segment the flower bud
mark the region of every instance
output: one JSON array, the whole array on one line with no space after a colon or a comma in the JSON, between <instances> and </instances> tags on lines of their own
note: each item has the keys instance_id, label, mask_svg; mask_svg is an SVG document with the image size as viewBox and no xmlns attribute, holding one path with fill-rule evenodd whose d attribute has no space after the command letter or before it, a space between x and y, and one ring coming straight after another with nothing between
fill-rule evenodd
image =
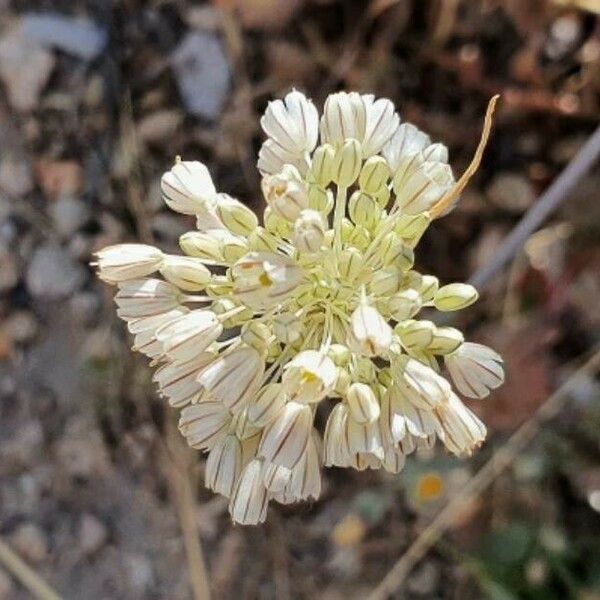
<instances>
[{"instance_id":1,"label":"flower bud","mask_svg":"<svg viewBox=\"0 0 600 600\"><path fill-rule=\"evenodd\" d=\"M268 204L277 215L287 220L292 222L296 220L303 209L308 208L308 192L307 187L296 167L288 164L284 166L281 172L276 175L265 175L261 183L263 194Z\"/></svg>"},{"instance_id":2,"label":"flower bud","mask_svg":"<svg viewBox=\"0 0 600 600\"><path fill-rule=\"evenodd\" d=\"M163 198L166 204L175 211L188 215L201 214L215 201L216 191L210 175L205 165L196 161L182 161L178 160L174 167L163 175L161 182L161 189Z\"/></svg>"},{"instance_id":3,"label":"flower bud","mask_svg":"<svg viewBox=\"0 0 600 600\"><path fill-rule=\"evenodd\" d=\"M380 384L386 388L390 387L393 383L393 378L390 367L385 367L380 369L377 375L377 378Z\"/></svg>"},{"instance_id":4,"label":"flower bud","mask_svg":"<svg viewBox=\"0 0 600 600\"><path fill-rule=\"evenodd\" d=\"M385 209L389 202L390 197L391 193L387 186L382 186L381 188L372 194L373 197L377 202L381 209Z\"/></svg>"},{"instance_id":5,"label":"flower bud","mask_svg":"<svg viewBox=\"0 0 600 600\"><path fill-rule=\"evenodd\" d=\"M397 321L403 321L411 318L418 313L421 307L421 296L415 289L407 289L396 294L391 298L389 300L387 305L391 316Z\"/></svg>"},{"instance_id":6,"label":"flower bud","mask_svg":"<svg viewBox=\"0 0 600 600\"><path fill-rule=\"evenodd\" d=\"M307 174L307 178L320 186L325 187L332 181L333 175L333 168L335 157L335 148L330 144L323 144L315 149L312 158L312 162Z\"/></svg>"},{"instance_id":7,"label":"flower bud","mask_svg":"<svg viewBox=\"0 0 600 600\"><path fill-rule=\"evenodd\" d=\"M360 143L355 139L347 139L340 148L336 151L333 167L332 180L340 187L347 188L355 182L360 172L362 162L361 157L361 150Z\"/></svg>"},{"instance_id":8,"label":"flower bud","mask_svg":"<svg viewBox=\"0 0 600 600\"><path fill-rule=\"evenodd\" d=\"M332 359L336 366L344 367L348 365L351 357L351 353L349 348L342 344L338 344L336 343L331 345L329 349L328 356Z\"/></svg>"},{"instance_id":9,"label":"flower bud","mask_svg":"<svg viewBox=\"0 0 600 600\"><path fill-rule=\"evenodd\" d=\"M434 354L444 355L454 352L464 341L464 337L461 331L452 327L437 327L432 341L427 348L428 351Z\"/></svg>"},{"instance_id":10,"label":"flower bud","mask_svg":"<svg viewBox=\"0 0 600 600\"><path fill-rule=\"evenodd\" d=\"M356 92L340 92L329 95L325 102L320 127L321 139L334 145L339 146L343 144L345 140L352 138L356 140L362 140L365 134L366 122L366 108L362 97Z\"/></svg>"},{"instance_id":11,"label":"flower bud","mask_svg":"<svg viewBox=\"0 0 600 600\"><path fill-rule=\"evenodd\" d=\"M321 214L314 210L306 209L301 212L294 224L293 237L293 243L300 252L315 253L319 251L323 243L326 228L326 224Z\"/></svg>"},{"instance_id":12,"label":"flower bud","mask_svg":"<svg viewBox=\"0 0 600 600\"><path fill-rule=\"evenodd\" d=\"M183 290L188 291L197 291L202 290L211 279L211 274L201 261L192 257L178 256L167 255L165 258L160 269L161 275L168 281Z\"/></svg>"},{"instance_id":13,"label":"flower bud","mask_svg":"<svg viewBox=\"0 0 600 600\"><path fill-rule=\"evenodd\" d=\"M398 217L394 230L399 236L405 239L411 239L420 238L431 223L431 218L428 212L413 215L405 214Z\"/></svg>"},{"instance_id":14,"label":"flower bud","mask_svg":"<svg viewBox=\"0 0 600 600\"><path fill-rule=\"evenodd\" d=\"M219 194L217 199L216 210L219 217L225 226L234 234L245 236L249 235L258 225L258 220L254 212L249 208L237 200L226 194Z\"/></svg>"},{"instance_id":15,"label":"flower bud","mask_svg":"<svg viewBox=\"0 0 600 600\"><path fill-rule=\"evenodd\" d=\"M390 232L384 236L377 250L376 255L384 265L391 265L403 271L407 271L412 268L414 261L414 253L412 249L404 243L396 233Z\"/></svg>"},{"instance_id":16,"label":"flower bud","mask_svg":"<svg viewBox=\"0 0 600 600\"><path fill-rule=\"evenodd\" d=\"M235 262L245 255L249 251L247 241L240 237L231 235L223 239L221 243L221 249L225 262L230 264Z\"/></svg>"},{"instance_id":17,"label":"flower bud","mask_svg":"<svg viewBox=\"0 0 600 600\"><path fill-rule=\"evenodd\" d=\"M439 282L436 276L430 275L421 275L418 290L421 296L423 303L427 303L433 299L437 292L439 287Z\"/></svg>"},{"instance_id":18,"label":"flower bud","mask_svg":"<svg viewBox=\"0 0 600 600\"><path fill-rule=\"evenodd\" d=\"M206 232L197 232L193 231L183 234L179 239L179 244L182 250L186 255L203 259L220 261L224 259L221 251L220 242L216 237Z\"/></svg>"},{"instance_id":19,"label":"flower bud","mask_svg":"<svg viewBox=\"0 0 600 600\"><path fill-rule=\"evenodd\" d=\"M335 383L334 388L335 393L341 397L345 397L352 380L350 374L345 368L339 366L335 368L337 374Z\"/></svg>"},{"instance_id":20,"label":"flower bud","mask_svg":"<svg viewBox=\"0 0 600 600\"><path fill-rule=\"evenodd\" d=\"M351 416L356 422L364 424L373 422L379 418L380 410L379 403L370 385L362 383L352 383L347 390L346 398L348 403Z\"/></svg>"},{"instance_id":21,"label":"flower bud","mask_svg":"<svg viewBox=\"0 0 600 600\"><path fill-rule=\"evenodd\" d=\"M363 251L366 250L370 243L371 239L369 232L364 226L356 225L352 231L347 242L356 248Z\"/></svg>"},{"instance_id":22,"label":"flower bud","mask_svg":"<svg viewBox=\"0 0 600 600\"><path fill-rule=\"evenodd\" d=\"M400 284L400 272L394 267L389 267L378 270L373 273L371 280L368 285L369 292L376 296L389 296L397 292Z\"/></svg>"},{"instance_id":23,"label":"flower bud","mask_svg":"<svg viewBox=\"0 0 600 600\"><path fill-rule=\"evenodd\" d=\"M266 230L272 234L284 238L289 238L293 227L292 223L282 217L269 206L266 206L264 213L264 221Z\"/></svg>"},{"instance_id":24,"label":"flower bud","mask_svg":"<svg viewBox=\"0 0 600 600\"><path fill-rule=\"evenodd\" d=\"M273 322L273 331L277 339L281 342L285 344L293 343L301 338L304 331L304 327L302 321L293 314L288 312L284 313L281 313L274 317Z\"/></svg>"},{"instance_id":25,"label":"flower bud","mask_svg":"<svg viewBox=\"0 0 600 600\"><path fill-rule=\"evenodd\" d=\"M398 324L394 329L400 338L403 345L408 349L420 349L428 347L432 343L436 328L432 322L427 320L416 320L408 319Z\"/></svg>"},{"instance_id":26,"label":"flower bud","mask_svg":"<svg viewBox=\"0 0 600 600\"><path fill-rule=\"evenodd\" d=\"M392 331L387 323L375 308L362 302L354 311L351 316L349 342L349 346L355 351L369 357L381 355L387 353L392 341Z\"/></svg>"},{"instance_id":27,"label":"flower bud","mask_svg":"<svg viewBox=\"0 0 600 600\"><path fill-rule=\"evenodd\" d=\"M384 158L380 156L372 156L364 163L359 176L359 186L362 191L368 194L374 194L387 184L390 174L390 170Z\"/></svg>"},{"instance_id":28,"label":"flower bud","mask_svg":"<svg viewBox=\"0 0 600 600\"><path fill-rule=\"evenodd\" d=\"M360 191L355 191L349 199L348 210L349 216L355 224L366 228L372 230L379 224L381 216L381 209L376 200L369 195Z\"/></svg>"},{"instance_id":29,"label":"flower bud","mask_svg":"<svg viewBox=\"0 0 600 600\"><path fill-rule=\"evenodd\" d=\"M348 282L352 282L361 273L363 266L363 257L359 250L351 247L344 250L340 253L338 261L338 269L340 278Z\"/></svg>"},{"instance_id":30,"label":"flower bud","mask_svg":"<svg viewBox=\"0 0 600 600\"><path fill-rule=\"evenodd\" d=\"M331 211L334 205L334 200L332 192L328 189L326 189L316 184L311 184L309 187L308 197L309 195L309 208L317 211L327 216Z\"/></svg>"},{"instance_id":31,"label":"flower bud","mask_svg":"<svg viewBox=\"0 0 600 600\"><path fill-rule=\"evenodd\" d=\"M278 244L277 238L263 227L258 225L248 236L248 246L251 251L264 252L276 252Z\"/></svg>"},{"instance_id":32,"label":"flower bud","mask_svg":"<svg viewBox=\"0 0 600 600\"><path fill-rule=\"evenodd\" d=\"M159 268L163 259L163 254L159 249L148 245L138 244L120 244L107 247L96 253L99 276L102 280L112 284L132 279L137 279L151 274Z\"/></svg>"},{"instance_id":33,"label":"flower bud","mask_svg":"<svg viewBox=\"0 0 600 600\"><path fill-rule=\"evenodd\" d=\"M477 300L479 295L476 289L472 285L461 283L451 283L440 288L435 295L433 300L436 308L441 311L453 311L460 310L472 304Z\"/></svg>"},{"instance_id":34,"label":"flower bud","mask_svg":"<svg viewBox=\"0 0 600 600\"><path fill-rule=\"evenodd\" d=\"M224 327L228 329L239 325L252 317L252 310L246 309L225 319L221 317L241 305L230 298L223 297L214 300L211 306L212 311L218 316L221 316L220 320Z\"/></svg>"},{"instance_id":35,"label":"flower bud","mask_svg":"<svg viewBox=\"0 0 600 600\"><path fill-rule=\"evenodd\" d=\"M377 371L375 366L371 359L367 357L361 356L353 360L350 367L350 372L353 379L363 383L367 383L369 384L377 380Z\"/></svg>"},{"instance_id":36,"label":"flower bud","mask_svg":"<svg viewBox=\"0 0 600 600\"><path fill-rule=\"evenodd\" d=\"M254 348L260 352L265 351L272 337L272 333L268 326L255 320L253 320L248 322L242 327L241 336L242 341L249 346Z\"/></svg>"},{"instance_id":37,"label":"flower bud","mask_svg":"<svg viewBox=\"0 0 600 600\"><path fill-rule=\"evenodd\" d=\"M262 387L248 406L248 417L255 426L263 427L273 421L284 405L286 400L285 394L283 387L280 383L272 383Z\"/></svg>"}]
</instances>

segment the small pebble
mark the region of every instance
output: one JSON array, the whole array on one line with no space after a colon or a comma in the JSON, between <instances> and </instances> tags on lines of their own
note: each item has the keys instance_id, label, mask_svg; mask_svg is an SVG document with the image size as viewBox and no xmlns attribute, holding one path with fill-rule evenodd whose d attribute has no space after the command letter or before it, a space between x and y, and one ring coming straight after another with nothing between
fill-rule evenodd
<instances>
[{"instance_id":1,"label":"small pebble","mask_svg":"<svg viewBox=\"0 0 600 600\"><path fill-rule=\"evenodd\" d=\"M94 554L104 546L108 537L108 531L104 524L92 514L84 514L81 519L79 526L79 530L78 535L80 548L83 554L87 556Z\"/></svg>"},{"instance_id":2,"label":"small pebble","mask_svg":"<svg viewBox=\"0 0 600 600\"><path fill-rule=\"evenodd\" d=\"M70 236L83 226L90 217L90 211L83 201L70 197L62 197L50 205L49 211L55 227L58 233L64 237Z\"/></svg>"},{"instance_id":3,"label":"small pebble","mask_svg":"<svg viewBox=\"0 0 600 600\"><path fill-rule=\"evenodd\" d=\"M48 542L45 533L36 525L32 523L24 523L17 528L10 537L14 549L26 560L34 563L38 563L42 561L47 557L48 551Z\"/></svg>"}]
</instances>

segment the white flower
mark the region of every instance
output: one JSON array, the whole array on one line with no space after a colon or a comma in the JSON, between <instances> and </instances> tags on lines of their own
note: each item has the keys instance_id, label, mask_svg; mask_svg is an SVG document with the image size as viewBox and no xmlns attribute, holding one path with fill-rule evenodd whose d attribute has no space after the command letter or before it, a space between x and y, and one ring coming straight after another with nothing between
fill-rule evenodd
<instances>
[{"instance_id":1,"label":"white flower","mask_svg":"<svg viewBox=\"0 0 600 600\"><path fill-rule=\"evenodd\" d=\"M187 406L182 409L178 427L190 446L200 449L210 449L221 439L226 435L232 418L230 413L227 409L221 402L208 400L194 405Z\"/></svg>"},{"instance_id":2,"label":"white flower","mask_svg":"<svg viewBox=\"0 0 600 600\"><path fill-rule=\"evenodd\" d=\"M280 100L270 101L260 122L265 133L283 149L293 154L300 155L305 152L310 152L315 148L318 136L318 112L312 102L301 93L295 90L286 95L284 101Z\"/></svg>"},{"instance_id":3,"label":"white flower","mask_svg":"<svg viewBox=\"0 0 600 600\"><path fill-rule=\"evenodd\" d=\"M248 463L239 476L236 487L230 501L229 508L233 522L241 524L257 524L262 522L266 519L268 502L269 498L268 492L263 482L263 462L259 459L254 459Z\"/></svg>"},{"instance_id":4,"label":"white flower","mask_svg":"<svg viewBox=\"0 0 600 600\"><path fill-rule=\"evenodd\" d=\"M165 354L172 360L183 362L192 360L205 351L220 335L223 329L221 324L213 312L206 310L194 310L159 328L156 332L157 340L162 343Z\"/></svg>"},{"instance_id":5,"label":"white flower","mask_svg":"<svg viewBox=\"0 0 600 600\"><path fill-rule=\"evenodd\" d=\"M392 330L386 321L375 308L362 302L353 312L351 316L351 325L348 343L351 348L362 355L370 357L384 355L389 349L392 342Z\"/></svg>"},{"instance_id":6,"label":"white flower","mask_svg":"<svg viewBox=\"0 0 600 600\"><path fill-rule=\"evenodd\" d=\"M500 386L504 380L503 362L500 355L487 346L469 342L465 342L454 352L445 357L445 362L454 383L460 392L470 398L483 398L489 395L490 391Z\"/></svg>"},{"instance_id":7,"label":"white flower","mask_svg":"<svg viewBox=\"0 0 600 600\"><path fill-rule=\"evenodd\" d=\"M286 365L282 380L284 388L293 400L300 403L309 403L318 402L332 390L337 376L335 365L331 359L324 353L313 350L308 350L300 353Z\"/></svg>"},{"instance_id":8,"label":"white flower","mask_svg":"<svg viewBox=\"0 0 600 600\"><path fill-rule=\"evenodd\" d=\"M209 396L221 401L233 412L237 412L242 409L258 389L264 368L264 360L258 351L251 347L243 345L219 356L200 374L198 381Z\"/></svg>"},{"instance_id":9,"label":"white flower","mask_svg":"<svg viewBox=\"0 0 600 600\"><path fill-rule=\"evenodd\" d=\"M160 250L151 246L140 244L120 244L107 247L96 253L99 276L102 280L112 284L129 280L143 278L153 273L160 268L164 255Z\"/></svg>"},{"instance_id":10,"label":"white flower","mask_svg":"<svg viewBox=\"0 0 600 600\"><path fill-rule=\"evenodd\" d=\"M185 214L194 215L201 214L210 208L216 197L216 190L211 177L205 165L196 161L186 162L178 161L170 171L164 174L161 180L161 187L163 198L167 205L175 211Z\"/></svg>"},{"instance_id":11,"label":"white flower","mask_svg":"<svg viewBox=\"0 0 600 600\"><path fill-rule=\"evenodd\" d=\"M462 310L478 297L475 288L459 282L440 287L437 277L414 271L416 245L430 224L451 209L481 156L481 147L466 174L455 183L448 161L448 149L399 117L391 101L353 92L334 93L326 100L321 120L314 104L301 93L293 90L284 98L270 103L260 123L268 137L260 149L258 163L266 205L262 222L249 207L217 189L203 163L178 161L160 180L164 200L173 210L196 217L196 230L182 234L178 241L184 256L174 256L144 244L125 244L102 249L97 256L98 277L117 286L117 311L134 337L132 348L150 357L159 394L180 411L179 428L190 446L208 452L205 473L206 487L229 498L229 510L234 523L255 524L266 520L269 500L287 504L321 495L321 465L401 472L407 456L419 448L431 448L438 438L454 455L470 454L485 439L485 426L458 398L439 367L442 357L457 390L468 396L482 398L504 380L501 358L487 347L467 342L459 330L415 317L421 309ZM488 118L482 141L490 131Z\"/></svg>"}]
</instances>

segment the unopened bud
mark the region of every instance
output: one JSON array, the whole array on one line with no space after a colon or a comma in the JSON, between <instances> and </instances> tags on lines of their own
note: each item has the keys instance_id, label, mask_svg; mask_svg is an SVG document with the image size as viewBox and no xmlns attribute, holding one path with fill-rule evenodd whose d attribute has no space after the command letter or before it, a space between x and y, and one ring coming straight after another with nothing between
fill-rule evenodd
<instances>
[{"instance_id":1,"label":"unopened bud","mask_svg":"<svg viewBox=\"0 0 600 600\"><path fill-rule=\"evenodd\" d=\"M340 253L338 261L338 268L340 277L344 280L350 282L354 280L360 273L363 267L363 257L360 251L355 248L347 248Z\"/></svg>"},{"instance_id":2,"label":"unopened bud","mask_svg":"<svg viewBox=\"0 0 600 600\"><path fill-rule=\"evenodd\" d=\"M309 185L309 207L325 215L330 213L334 205L333 195L331 191L316 184Z\"/></svg>"},{"instance_id":3,"label":"unopened bud","mask_svg":"<svg viewBox=\"0 0 600 600\"><path fill-rule=\"evenodd\" d=\"M340 148L337 149L333 166L332 180L340 187L348 187L355 182L360 172L362 162L361 157L361 147L359 142L355 139L347 139Z\"/></svg>"},{"instance_id":4,"label":"unopened bud","mask_svg":"<svg viewBox=\"0 0 600 600\"><path fill-rule=\"evenodd\" d=\"M438 327L435 332L432 341L427 349L430 353L444 355L454 352L464 341L464 337L461 331L452 327Z\"/></svg>"},{"instance_id":5,"label":"unopened bud","mask_svg":"<svg viewBox=\"0 0 600 600\"><path fill-rule=\"evenodd\" d=\"M335 343L331 345L328 352L328 356L332 359L335 365L338 366L345 367L349 362L351 357L351 353L349 348L342 344Z\"/></svg>"},{"instance_id":6,"label":"unopened bud","mask_svg":"<svg viewBox=\"0 0 600 600\"><path fill-rule=\"evenodd\" d=\"M385 159L380 156L372 156L364 163L359 176L359 186L362 191L369 194L374 194L387 184L390 174L390 169Z\"/></svg>"},{"instance_id":7,"label":"unopened bud","mask_svg":"<svg viewBox=\"0 0 600 600\"><path fill-rule=\"evenodd\" d=\"M261 183L264 196L269 205L277 215L291 222L295 221L303 209L308 208L308 194L307 187L296 167L287 164L283 167L281 172L275 175L265 175Z\"/></svg>"},{"instance_id":8,"label":"unopened bud","mask_svg":"<svg viewBox=\"0 0 600 600\"><path fill-rule=\"evenodd\" d=\"M293 237L293 243L300 252L315 253L319 251L323 243L326 227L324 219L320 213L314 210L308 209L304 209L294 224Z\"/></svg>"},{"instance_id":9,"label":"unopened bud","mask_svg":"<svg viewBox=\"0 0 600 600\"><path fill-rule=\"evenodd\" d=\"M277 250L278 242L277 238L263 227L259 226L248 235L248 245L250 250L261 252L274 252Z\"/></svg>"},{"instance_id":10,"label":"unopened bud","mask_svg":"<svg viewBox=\"0 0 600 600\"><path fill-rule=\"evenodd\" d=\"M224 259L221 251L220 243L218 239L210 234L203 232L188 232L179 237L179 244L182 250L186 255L206 259L220 261Z\"/></svg>"},{"instance_id":11,"label":"unopened bud","mask_svg":"<svg viewBox=\"0 0 600 600\"><path fill-rule=\"evenodd\" d=\"M279 413L286 401L286 397L283 387L280 383L271 383L262 387L248 406L248 417L251 422L258 427L263 427L270 423Z\"/></svg>"},{"instance_id":12,"label":"unopened bud","mask_svg":"<svg viewBox=\"0 0 600 600\"><path fill-rule=\"evenodd\" d=\"M167 255L163 261L160 270L161 275L168 281L183 290L188 291L197 291L202 290L211 279L211 272L204 266L200 260L192 257L178 256Z\"/></svg>"},{"instance_id":13,"label":"unopened bud","mask_svg":"<svg viewBox=\"0 0 600 600\"><path fill-rule=\"evenodd\" d=\"M409 319L400 323L395 327L395 331L398 335L403 345L409 349L422 349L428 347L431 343L436 330L434 323L426 320L421 321Z\"/></svg>"},{"instance_id":14,"label":"unopened bud","mask_svg":"<svg viewBox=\"0 0 600 600\"><path fill-rule=\"evenodd\" d=\"M352 380L350 375L346 369L340 366L336 367L336 380L334 390L340 397L345 397Z\"/></svg>"},{"instance_id":15,"label":"unopened bud","mask_svg":"<svg viewBox=\"0 0 600 600\"><path fill-rule=\"evenodd\" d=\"M234 234L245 236L249 235L258 225L258 220L254 212L249 208L237 200L226 194L219 194L217 199L216 210L219 217L225 226Z\"/></svg>"},{"instance_id":16,"label":"unopened bud","mask_svg":"<svg viewBox=\"0 0 600 600\"><path fill-rule=\"evenodd\" d=\"M380 221L381 215L381 209L376 200L369 195L360 191L355 191L349 199L348 208L349 216L356 225L362 226L372 231Z\"/></svg>"},{"instance_id":17,"label":"unopened bud","mask_svg":"<svg viewBox=\"0 0 600 600\"><path fill-rule=\"evenodd\" d=\"M419 239L427 229L431 222L431 218L429 213L425 212L414 215L405 214L398 217L394 230L402 239L412 240Z\"/></svg>"},{"instance_id":18,"label":"unopened bud","mask_svg":"<svg viewBox=\"0 0 600 600\"><path fill-rule=\"evenodd\" d=\"M395 232L389 232L382 240L377 250L376 255L384 265L392 265L402 271L407 271L414 265L414 251L402 241L400 237Z\"/></svg>"},{"instance_id":19,"label":"unopened bud","mask_svg":"<svg viewBox=\"0 0 600 600\"><path fill-rule=\"evenodd\" d=\"M421 296L423 303L429 302L433 299L437 292L439 287L439 281L436 276L430 275L421 275L420 283L418 288L417 288Z\"/></svg>"},{"instance_id":20,"label":"unopened bud","mask_svg":"<svg viewBox=\"0 0 600 600\"><path fill-rule=\"evenodd\" d=\"M325 188L332 180L333 176L333 170L335 158L335 148L330 144L323 144L315 149L312 158L312 162L307 174L308 179Z\"/></svg>"},{"instance_id":21,"label":"unopened bud","mask_svg":"<svg viewBox=\"0 0 600 600\"><path fill-rule=\"evenodd\" d=\"M264 352L269 344L272 336L272 334L268 326L263 323L253 320L244 325L241 332L241 338L244 343L254 348L260 352Z\"/></svg>"},{"instance_id":22,"label":"unopened bud","mask_svg":"<svg viewBox=\"0 0 600 600\"><path fill-rule=\"evenodd\" d=\"M420 293L413 289L407 289L396 294L391 298L389 300L387 305L391 316L398 321L403 321L411 318L418 313L422 305Z\"/></svg>"},{"instance_id":23,"label":"unopened bud","mask_svg":"<svg viewBox=\"0 0 600 600\"><path fill-rule=\"evenodd\" d=\"M392 342L392 331L387 323L376 309L362 302L354 311L351 316L349 341L349 346L354 350L365 356L379 356L387 353Z\"/></svg>"},{"instance_id":24,"label":"unopened bud","mask_svg":"<svg viewBox=\"0 0 600 600\"><path fill-rule=\"evenodd\" d=\"M281 342L285 344L293 343L302 337L304 329L302 321L292 313L279 313L273 320L273 331L277 339Z\"/></svg>"},{"instance_id":25,"label":"unopened bud","mask_svg":"<svg viewBox=\"0 0 600 600\"><path fill-rule=\"evenodd\" d=\"M388 267L374 272L368 286L370 293L376 296L389 296L397 292L400 284L400 280L401 276L397 268L393 267Z\"/></svg>"},{"instance_id":26,"label":"unopened bud","mask_svg":"<svg viewBox=\"0 0 600 600\"><path fill-rule=\"evenodd\" d=\"M440 288L435 295L433 300L436 308L441 311L451 311L460 310L472 304L477 300L479 295L476 289L472 285L461 283L451 283Z\"/></svg>"}]
</instances>

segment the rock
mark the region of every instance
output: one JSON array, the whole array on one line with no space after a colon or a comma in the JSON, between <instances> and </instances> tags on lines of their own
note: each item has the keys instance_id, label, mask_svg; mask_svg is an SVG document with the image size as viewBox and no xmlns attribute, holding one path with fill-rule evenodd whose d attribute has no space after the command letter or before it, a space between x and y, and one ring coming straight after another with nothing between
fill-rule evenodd
<instances>
[{"instance_id":1,"label":"rock","mask_svg":"<svg viewBox=\"0 0 600 600\"><path fill-rule=\"evenodd\" d=\"M37 298L45 300L58 300L68 297L82 285L86 278L86 272L83 266L74 261L64 249L52 244L47 244L36 250L26 272L26 282L29 292Z\"/></svg>"},{"instance_id":2,"label":"rock","mask_svg":"<svg viewBox=\"0 0 600 600\"><path fill-rule=\"evenodd\" d=\"M32 466L39 456L44 440L44 435L41 423L38 419L33 419L24 423L16 429L12 437L3 440L3 445L0 452L2 459L2 463L3 471L10 472L17 472Z\"/></svg>"},{"instance_id":3,"label":"rock","mask_svg":"<svg viewBox=\"0 0 600 600\"><path fill-rule=\"evenodd\" d=\"M109 460L106 449L99 432L81 419L74 418L69 424L65 435L56 443L56 455L59 466L71 477L77 477L87 479L91 477L97 477L107 472L109 468Z\"/></svg>"},{"instance_id":4,"label":"rock","mask_svg":"<svg viewBox=\"0 0 600 600\"><path fill-rule=\"evenodd\" d=\"M285 27L290 21L303 4L303 0L288 0L286 3L279 0L233 0L233 3L240 12L242 24L247 28L257 30L276 30Z\"/></svg>"},{"instance_id":5,"label":"rock","mask_svg":"<svg viewBox=\"0 0 600 600\"><path fill-rule=\"evenodd\" d=\"M19 112L29 112L36 107L41 93L48 81L55 64L55 58L51 53L34 42L25 38L19 31L14 31L4 36L0 41L0 78L4 82L10 104Z\"/></svg>"},{"instance_id":6,"label":"rock","mask_svg":"<svg viewBox=\"0 0 600 600\"><path fill-rule=\"evenodd\" d=\"M124 564L125 576L134 595L144 593L151 587L154 582L154 573L152 565L149 559L141 555L135 554L129 554L125 559Z\"/></svg>"},{"instance_id":7,"label":"rock","mask_svg":"<svg viewBox=\"0 0 600 600\"><path fill-rule=\"evenodd\" d=\"M66 196L59 199L54 203L50 205L49 209L55 228L59 234L65 237L71 236L87 222L90 217L90 211L83 201L70 197Z\"/></svg>"},{"instance_id":8,"label":"rock","mask_svg":"<svg viewBox=\"0 0 600 600\"><path fill-rule=\"evenodd\" d=\"M33 188L34 184L31 166L26 157L13 155L9 155L4 158L0 164L0 189L8 195L12 197L20 197L30 192Z\"/></svg>"},{"instance_id":9,"label":"rock","mask_svg":"<svg viewBox=\"0 0 600 600\"><path fill-rule=\"evenodd\" d=\"M221 41L212 33L204 31L189 32L184 38L171 57L171 62L184 105L191 114L211 120L215 119L221 112L229 90L230 66Z\"/></svg>"},{"instance_id":10,"label":"rock","mask_svg":"<svg viewBox=\"0 0 600 600\"><path fill-rule=\"evenodd\" d=\"M20 275L18 262L14 254L13 254L6 248L0 247L0 293L5 293L15 287L19 280Z\"/></svg>"},{"instance_id":11,"label":"rock","mask_svg":"<svg viewBox=\"0 0 600 600\"><path fill-rule=\"evenodd\" d=\"M70 311L74 319L79 323L86 325L90 325L96 321L100 313L101 302L100 299L96 293L89 291L82 291L73 296L70 302Z\"/></svg>"},{"instance_id":12,"label":"rock","mask_svg":"<svg viewBox=\"0 0 600 600\"><path fill-rule=\"evenodd\" d=\"M10 337L13 342L18 343L26 343L31 341L35 336L37 332L37 322L34 315L30 311L22 310L16 310L7 317L2 328L6 334Z\"/></svg>"},{"instance_id":13,"label":"rock","mask_svg":"<svg viewBox=\"0 0 600 600\"><path fill-rule=\"evenodd\" d=\"M79 546L82 553L86 556L94 554L104 546L108 537L108 531L104 524L93 515L89 514L84 514L81 519L78 530Z\"/></svg>"},{"instance_id":14,"label":"rock","mask_svg":"<svg viewBox=\"0 0 600 600\"><path fill-rule=\"evenodd\" d=\"M48 551L48 543L46 535L39 527L32 523L24 523L17 528L10 537L14 549L26 560L35 563L41 562L47 557Z\"/></svg>"},{"instance_id":15,"label":"rock","mask_svg":"<svg viewBox=\"0 0 600 600\"><path fill-rule=\"evenodd\" d=\"M146 116L140 120L137 126L139 137L144 141L151 144L164 142L165 139L171 137L183 120L183 116L181 112L177 110L160 110Z\"/></svg>"},{"instance_id":16,"label":"rock","mask_svg":"<svg viewBox=\"0 0 600 600\"><path fill-rule=\"evenodd\" d=\"M524 212L533 202L535 198L535 194L532 186L528 179L523 175L518 173L500 173L493 179L486 192L491 201L499 207L512 212L519 213Z\"/></svg>"},{"instance_id":17,"label":"rock","mask_svg":"<svg viewBox=\"0 0 600 600\"><path fill-rule=\"evenodd\" d=\"M184 221L177 216L167 213L160 213L153 217L151 224L152 230L159 240L164 241L177 241L181 235L186 232L189 228Z\"/></svg>"},{"instance_id":18,"label":"rock","mask_svg":"<svg viewBox=\"0 0 600 600\"><path fill-rule=\"evenodd\" d=\"M49 46L57 49L86 61L90 61L97 57L105 47L108 39L107 32L96 25L91 21L84 19L78 19L54 13L27 13L22 16L21 29L24 36L44 46Z\"/></svg>"},{"instance_id":19,"label":"rock","mask_svg":"<svg viewBox=\"0 0 600 600\"><path fill-rule=\"evenodd\" d=\"M72 160L62 160L40 159L35 165L35 173L39 184L48 199L54 200L62 196L76 196L81 189L82 181L82 170L80 164Z\"/></svg>"}]
</instances>

